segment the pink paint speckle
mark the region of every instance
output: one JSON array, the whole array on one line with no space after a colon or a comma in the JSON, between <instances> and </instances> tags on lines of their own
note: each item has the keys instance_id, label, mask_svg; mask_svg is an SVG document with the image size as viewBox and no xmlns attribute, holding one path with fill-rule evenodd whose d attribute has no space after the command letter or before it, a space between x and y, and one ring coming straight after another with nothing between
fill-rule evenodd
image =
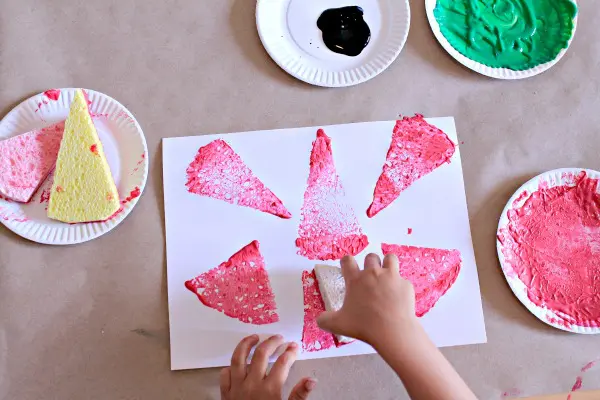
<instances>
[{"instance_id":1,"label":"pink paint speckle","mask_svg":"<svg viewBox=\"0 0 600 400\"><path fill-rule=\"evenodd\" d=\"M583 366L580 372L586 372L592 368L596 365L597 361L592 361Z\"/></svg>"},{"instance_id":2,"label":"pink paint speckle","mask_svg":"<svg viewBox=\"0 0 600 400\"><path fill-rule=\"evenodd\" d=\"M507 399L505 398L520 396L522 393L523 392L519 389L516 388L512 388L502 393L502 399Z\"/></svg>"},{"instance_id":3,"label":"pink paint speckle","mask_svg":"<svg viewBox=\"0 0 600 400\"><path fill-rule=\"evenodd\" d=\"M121 204L125 204L140 196L141 195L141 191L139 187L135 187L130 193L128 197L121 201Z\"/></svg>"},{"instance_id":4,"label":"pink paint speckle","mask_svg":"<svg viewBox=\"0 0 600 400\"><path fill-rule=\"evenodd\" d=\"M451 287L459 275L461 264L461 258L459 250L452 250L396 245L382 243L382 251L384 255L391 253L396 254L400 263L400 274L403 278L408 280L414 285L416 301L416 315L420 317L427 313Z\"/></svg>"},{"instance_id":5,"label":"pink paint speckle","mask_svg":"<svg viewBox=\"0 0 600 400\"><path fill-rule=\"evenodd\" d=\"M130 174L130 175L134 175L140 168L141 166L144 162L146 157L146 153L142 153L141 156L140 160L137 162L136 166L132 171Z\"/></svg>"},{"instance_id":6,"label":"pink paint speckle","mask_svg":"<svg viewBox=\"0 0 600 400\"><path fill-rule=\"evenodd\" d=\"M335 168L332 151L331 140L322 129L318 129L310 157L310 170L302 208L302 215L296 242L298 254L313 260L334 260L339 259L348 254L355 255L361 252L368 244L368 238L363 233L352 208L346 201L344 189Z\"/></svg>"},{"instance_id":7,"label":"pink paint speckle","mask_svg":"<svg viewBox=\"0 0 600 400\"><path fill-rule=\"evenodd\" d=\"M99 155L98 153L98 149L97 144L94 144L90 146L90 150L93 154L98 155Z\"/></svg>"},{"instance_id":8,"label":"pink paint speckle","mask_svg":"<svg viewBox=\"0 0 600 400\"><path fill-rule=\"evenodd\" d=\"M52 189L43 189L40 195L40 203L48 203L50 198L51 190Z\"/></svg>"},{"instance_id":9,"label":"pink paint speckle","mask_svg":"<svg viewBox=\"0 0 600 400\"><path fill-rule=\"evenodd\" d=\"M232 204L248 207L286 219L290 219L291 215L279 198L258 179L240 157L225 141L219 139L213 141L199 149L197 154L186 170L187 176L187 181L186 185L190 193L206 196L225 201Z\"/></svg>"},{"instance_id":10,"label":"pink paint speckle","mask_svg":"<svg viewBox=\"0 0 600 400\"><path fill-rule=\"evenodd\" d=\"M51 100L56 101L59 99L61 92L59 89L51 89L46 91L45 90L44 94L47 98Z\"/></svg>"},{"instance_id":11,"label":"pink paint speckle","mask_svg":"<svg viewBox=\"0 0 600 400\"><path fill-rule=\"evenodd\" d=\"M259 250L259 243L255 240L230 257L229 260L185 283L186 288L193 292L204 305L223 313L228 316L249 324L260 325L275 323L279 321L276 304L262 255Z\"/></svg>"},{"instance_id":12,"label":"pink paint speckle","mask_svg":"<svg viewBox=\"0 0 600 400\"><path fill-rule=\"evenodd\" d=\"M303 351L312 352L324 350L335 346L334 335L320 329L317 324L316 319L321 313L325 311L325 307L320 292L314 270L311 272L303 271L302 276L302 281L304 297L304 320L302 336L302 345Z\"/></svg>"},{"instance_id":13,"label":"pink paint speckle","mask_svg":"<svg viewBox=\"0 0 600 400\"><path fill-rule=\"evenodd\" d=\"M408 228L407 230L407 234L410 235L412 234L413 230L412 228Z\"/></svg>"},{"instance_id":14,"label":"pink paint speckle","mask_svg":"<svg viewBox=\"0 0 600 400\"><path fill-rule=\"evenodd\" d=\"M578 376L571 390L571 392L574 392L580 390L582 386L583 382L583 381L581 376Z\"/></svg>"},{"instance_id":15,"label":"pink paint speckle","mask_svg":"<svg viewBox=\"0 0 600 400\"><path fill-rule=\"evenodd\" d=\"M405 117L401 120L397 121L393 131L391 143L382 172L376 184L373 196L373 201L367 211L367 216L371 218L388 206L407 188L420 178L430 173L444 163L449 163L455 151L455 145L444 132L425 121L422 115L416 115L412 117Z\"/></svg>"}]
</instances>

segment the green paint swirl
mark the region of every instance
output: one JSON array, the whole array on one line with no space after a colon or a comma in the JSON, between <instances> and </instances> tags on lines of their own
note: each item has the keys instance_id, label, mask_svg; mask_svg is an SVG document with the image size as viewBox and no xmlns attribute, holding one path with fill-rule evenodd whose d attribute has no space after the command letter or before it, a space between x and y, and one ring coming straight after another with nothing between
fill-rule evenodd
<instances>
[{"instance_id":1,"label":"green paint swirl","mask_svg":"<svg viewBox=\"0 0 600 400\"><path fill-rule=\"evenodd\" d=\"M468 58L490 67L517 70L525 70L553 60L562 49L566 48L573 33L574 18L577 13L577 6L571 0L437 0L434 15L444 36L455 49Z\"/></svg>"}]
</instances>

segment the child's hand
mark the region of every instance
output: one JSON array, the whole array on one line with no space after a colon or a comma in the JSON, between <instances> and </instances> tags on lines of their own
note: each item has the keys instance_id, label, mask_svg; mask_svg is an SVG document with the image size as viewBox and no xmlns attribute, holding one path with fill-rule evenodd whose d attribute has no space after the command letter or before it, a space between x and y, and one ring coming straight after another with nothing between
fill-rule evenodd
<instances>
[{"instance_id":1,"label":"child's hand","mask_svg":"<svg viewBox=\"0 0 600 400\"><path fill-rule=\"evenodd\" d=\"M346 256L341 261L341 266L346 286L346 293L342 308L336 312L322 312L317 321L321 328L333 333L351 337L364 341L375 347L389 340L396 340L403 337L404 328L409 330L418 323L415 314L415 296L412 284L400 277L398 258L392 254L385 256L382 267L380 258L374 254L369 254L365 259L365 265L364 270L360 270L354 257Z\"/></svg>"},{"instance_id":2,"label":"child's hand","mask_svg":"<svg viewBox=\"0 0 600 400\"><path fill-rule=\"evenodd\" d=\"M231 358L231 366L223 369L220 376L221 400L282 400L282 388L288 376L290 368L296 360L298 347L296 343L289 344L286 350L278 357L267 376L268 362L269 358L283 342L282 336L278 335L272 336L257 346L250 365L247 365L247 360L251 350L259 341L258 335L252 335L243 339L236 348ZM303 378L295 386L290 393L289 400L306 400L316 384L315 380L308 378Z\"/></svg>"}]
</instances>

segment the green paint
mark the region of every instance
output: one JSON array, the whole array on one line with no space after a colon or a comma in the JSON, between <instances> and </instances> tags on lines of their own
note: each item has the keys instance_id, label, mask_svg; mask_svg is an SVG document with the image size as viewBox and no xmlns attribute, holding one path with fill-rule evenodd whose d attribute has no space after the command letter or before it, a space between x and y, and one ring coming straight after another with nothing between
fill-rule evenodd
<instances>
[{"instance_id":1,"label":"green paint","mask_svg":"<svg viewBox=\"0 0 600 400\"><path fill-rule=\"evenodd\" d=\"M553 60L562 49L566 48L573 32L574 18L577 13L577 7L571 0L437 0L434 15L444 36L455 49L468 58L491 67L518 70L526 70Z\"/></svg>"}]
</instances>

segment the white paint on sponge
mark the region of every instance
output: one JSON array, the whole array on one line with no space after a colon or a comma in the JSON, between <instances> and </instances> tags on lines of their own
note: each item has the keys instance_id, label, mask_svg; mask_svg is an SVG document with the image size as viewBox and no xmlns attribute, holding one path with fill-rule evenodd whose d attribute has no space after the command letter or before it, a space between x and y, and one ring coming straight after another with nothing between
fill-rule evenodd
<instances>
[{"instance_id":1,"label":"white paint on sponge","mask_svg":"<svg viewBox=\"0 0 600 400\"><path fill-rule=\"evenodd\" d=\"M341 268L333 266L317 264L314 268L320 291L327 311L337 311L342 307L346 293L345 282L341 272ZM336 335L337 341L342 344L353 342L355 339L340 335Z\"/></svg>"}]
</instances>

